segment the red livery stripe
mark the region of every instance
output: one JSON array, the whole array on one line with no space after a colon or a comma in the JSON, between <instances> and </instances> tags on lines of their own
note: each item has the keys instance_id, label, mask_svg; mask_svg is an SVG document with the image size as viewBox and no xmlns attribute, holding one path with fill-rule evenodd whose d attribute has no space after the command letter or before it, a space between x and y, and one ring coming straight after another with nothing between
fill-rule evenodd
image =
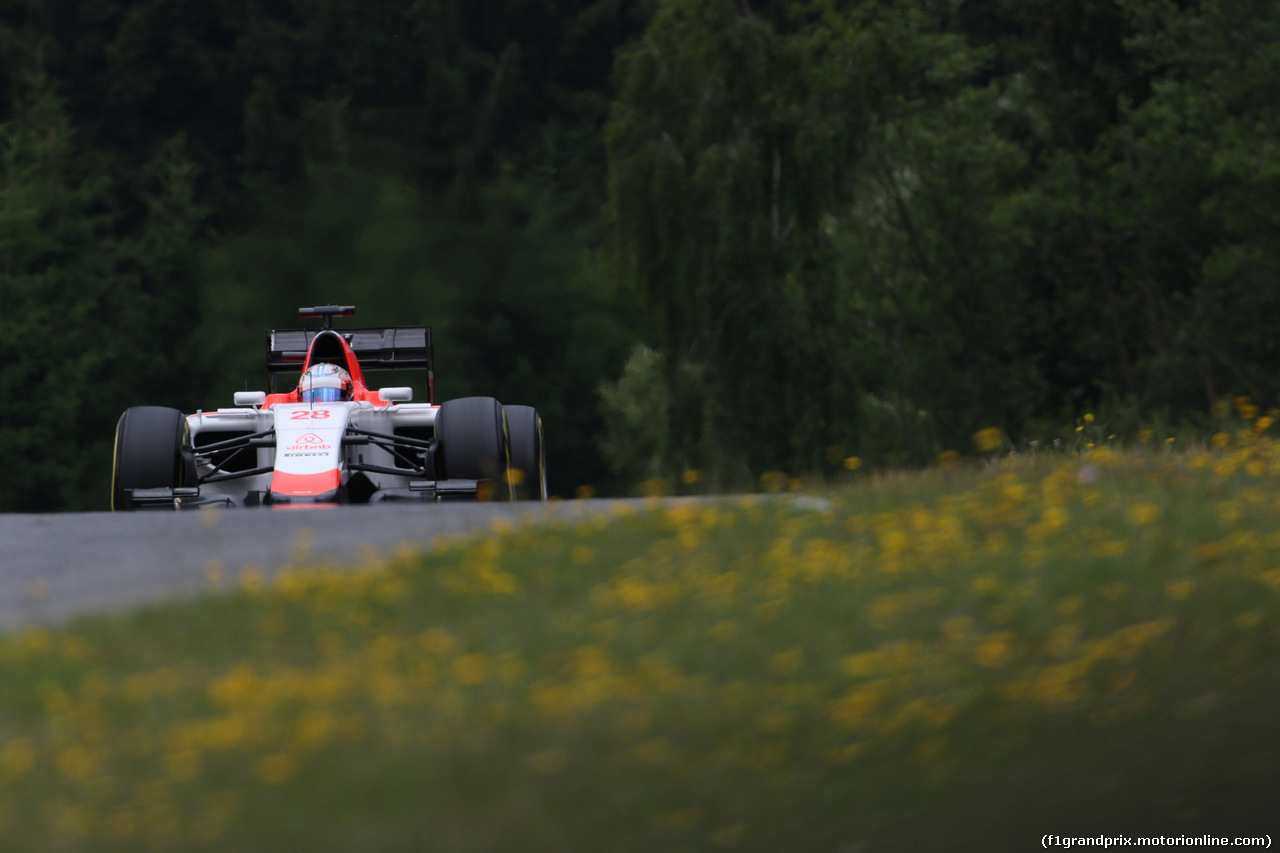
<instances>
[{"instance_id":1,"label":"red livery stripe","mask_svg":"<svg viewBox=\"0 0 1280 853\"><path fill-rule=\"evenodd\" d=\"M274 493L285 495L308 496L321 494L332 491L338 488L340 484L340 472L337 468L328 471L314 474L295 474L279 471L274 472L270 489Z\"/></svg>"}]
</instances>

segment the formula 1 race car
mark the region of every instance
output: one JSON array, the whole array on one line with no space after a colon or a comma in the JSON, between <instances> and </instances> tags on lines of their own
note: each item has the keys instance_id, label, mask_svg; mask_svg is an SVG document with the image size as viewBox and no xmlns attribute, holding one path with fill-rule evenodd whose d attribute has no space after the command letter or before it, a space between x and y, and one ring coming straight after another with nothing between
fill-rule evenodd
<instances>
[{"instance_id":1,"label":"formula 1 race car","mask_svg":"<svg viewBox=\"0 0 1280 853\"><path fill-rule=\"evenodd\" d=\"M176 409L152 406L131 407L121 416L116 429L111 504L113 510L210 506L281 506L399 501L486 500L547 500L542 422L534 407L503 405L491 397L468 397L435 404L431 330L426 326L333 330L333 317L354 316L354 307L330 305L299 309L300 318L322 318L321 330L274 330L267 333L267 368L271 392L236 392L233 407L184 415ZM426 370L428 401L412 404L412 387L368 388L365 370ZM283 373L299 373L299 385L285 392L275 392L276 377Z\"/></svg>"}]
</instances>

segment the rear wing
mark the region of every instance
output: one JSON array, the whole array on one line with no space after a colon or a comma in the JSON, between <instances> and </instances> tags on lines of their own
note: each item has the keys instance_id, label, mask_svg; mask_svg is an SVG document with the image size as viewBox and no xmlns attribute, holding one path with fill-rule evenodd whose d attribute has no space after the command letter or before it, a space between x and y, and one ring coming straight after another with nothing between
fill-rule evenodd
<instances>
[{"instance_id":1,"label":"rear wing","mask_svg":"<svg viewBox=\"0 0 1280 853\"><path fill-rule=\"evenodd\" d=\"M416 369L427 371L429 402L434 402L433 348L430 326L407 326L369 329L334 330L347 341L364 371ZM273 388L276 374L301 371L312 341L321 330L272 330L267 332L267 370Z\"/></svg>"}]
</instances>

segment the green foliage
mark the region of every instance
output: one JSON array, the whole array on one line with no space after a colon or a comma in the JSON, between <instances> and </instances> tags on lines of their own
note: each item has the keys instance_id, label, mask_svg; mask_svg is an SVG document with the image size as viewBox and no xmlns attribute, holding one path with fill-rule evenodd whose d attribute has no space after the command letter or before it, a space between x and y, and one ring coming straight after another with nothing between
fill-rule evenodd
<instances>
[{"instance_id":1,"label":"green foliage","mask_svg":"<svg viewBox=\"0 0 1280 853\"><path fill-rule=\"evenodd\" d=\"M4 263L0 278L0 304L4 305L3 336L15 358L0 377L0 392L11 402L0 415L0 446L4 447L2 476L6 484L0 505L10 509L30 505L37 509L56 505L77 468L69 439L82 424L86 400L65 390L87 388L100 366L101 353L83 343L93 317L85 315L103 294L103 270L87 258L86 247L96 236L88 211L100 189L72 174L74 151L72 135L60 102L41 78L29 81L31 92L14 121L4 127L3 173L0 182L0 248ZM29 459L47 459L46 475L21 463Z\"/></svg>"},{"instance_id":2,"label":"green foliage","mask_svg":"<svg viewBox=\"0 0 1280 853\"><path fill-rule=\"evenodd\" d=\"M161 389L190 374L179 366L188 354L181 342L195 297L184 285L191 235L203 213L192 197L192 169L178 140L163 148L138 177L141 211L125 210L119 186L94 171L67 117L64 102L47 76L33 71L17 89L13 120L3 127L0 192L0 303L4 308L2 335L13 359L0 382L0 393L12 403L0 412L0 480L5 481L0 507L9 511L96 507L107 490L115 419L142 389ZM173 398L161 391L152 402L167 403Z\"/></svg>"},{"instance_id":3,"label":"green foliage","mask_svg":"<svg viewBox=\"0 0 1280 853\"><path fill-rule=\"evenodd\" d=\"M617 513L502 523L418 553L368 555L357 567L322 565L306 554L274 578L209 570L206 582L223 594L0 637L0 846L29 853L133 851L458 851L832 851L861 844L878 851L984 851L1033 848L1046 831L1082 836L1257 836L1273 830L1280 752L1273 711L1280 698L1280 573L1278 444L1247 433L1239 445L1218 450L1064 453L875 478L817 494L615 507Z\"/></svg>"},{"instance_id":4,"label":"green foliage","mask_svg":"<svg viewBox=\"0 0 1280 853\"><path fill-rule=\"evenodd\" d=\"M973 432L992 425L1019 436L1041 424L1102 405L1176 421L1197 420L1225 392L1273 401L1280 385L1274 378L1277 258L1275 252L1277 145L1273 111L1280 16L1265 3L1064 2L1045 8L1019 3L801 3L753 8L718 0L660 2L646 36L623 50L618 61L619 96L609 128L611 207L618 272L652 303L663 350L699 367L705 384L689 388L672 372L672 457L714 468L730 456L754 469L812 470L821 447L836 442L878 463L919 461L945 448L967 448ZM886 410L899 426L884 430Z\"/></svg>"},{"instance_id":5,"label":"green foliage","mask_svg":"<svg viewBox=\"0 0 1280 853\"><path fill-rule=\"evenodd\" d=\"M829 85L829 63L807 63L805 40L785 33L769 15L756 15L728 2L661 3L646 36L619 55L619 98L609 125L611 209L620 272L655 310L668 363L673 454L677 462L719 473L742 466L807 466L827 439L845 428L847 409L829 403L847 398L858 377L844 368L843 337L833 325L834 292L829 269L819 262L825 249L819 231L834 163L848 156L865 113L853 88Z\"/></svg>"},{"instance_id":6,"label":"green foliage","mask_svg":"<svg viewBox=\"0 0 1280 853\"><path fill-rule=\"evenodd\" d=\"M637 344L629 356L617 381L600 383L599 392L606 428L600 440L605 459L612 470L626 481L637 482L671 475L667 444L670 429L666 377L661 354L642 344Z\"/></svg>"},{"instance_id":7,"label":"green foliage","mask_svg":"<svg viewBox=\"0 0 1280 853\"><path fill-rule=\"evenodd\" d=\"M1277 403L1276 357L1280 135L1273 116L1280 59L1280 11L1261 0L1188 4L1151 0L1064 0L1045 6L1015 2L627 0L478 4L457 0L298 0L207 5L91 0L71 6L16 0L0 22L6 185L6 326L23 362L5 382L12 398L63 396L43 414L5 414L9 509L89 507L116 412L134 402L210 407L259 379L262 329L287 325L297 305L326 299L357 304L368 323L431 322L437 329L441 397L480 392L540 406L547 424L555 492L589 484L626 490L625 477L699 469L720 485L753 482L764 471L830 471L827 450L836 446L877 466L920 463L995 426L1017 441L1099 405L1176 424L1194 421L1224 395ZM605 428L596 389L629 386L622 364L640 340L662 354L665 418L639 419L615 396ZM121 337L83 349L42 338L55 313L77 339L111 330ZM29 466L62 447L50 479ZM648 448L628 462L623 446Z\"/></svg>"},{"instance_id":8,"label":"green foliage","mask_svg":"<svg viewBox=\"0 0 1280 853\"><path fill-rule=\"evenodd\" d=\"M55 398L43 412L5 414L7 510L102 507L114 420L128 404L161 403L189 410L225 404L233 390L261 386L263 330L293 325L297 306L328 300L357 304L360 322L435 324L441 397L480 393L539 406L548 428L551 486L559 493L606 476L593 439L600 429L594 388L619 367L637 332L622 322L625 302L598 263L596 220L603 200L603 150L597 134L606 112L612 47L637 28L638 4L608 0L483 8L460 0L364 3L318 0L226 6L96 0L53 12L45 3L18 0L0 24L0 58L13 75L0 103L10 184L5 332L13 331L22 365L5 380L10 399ZM27 71L57 96L57 124L43 134L28 115Z\"/></svg>"}]
</instances>

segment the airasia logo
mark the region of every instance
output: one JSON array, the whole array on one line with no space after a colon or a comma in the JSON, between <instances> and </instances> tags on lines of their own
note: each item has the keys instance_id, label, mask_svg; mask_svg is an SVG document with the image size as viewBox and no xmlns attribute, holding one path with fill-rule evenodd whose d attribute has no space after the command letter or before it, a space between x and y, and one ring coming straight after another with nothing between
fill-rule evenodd
<instances>
[{"instance_id":1,"label":"airasia logo","mask_svg":"<svg viewBox=\"0 0 1280 853\"><path fill-rule=\"evenodd\" d=\"M328 450L332 448L325 440L314 432L304 434L300 437L292 444L287 447L286 450L294 451L315 450Z\"/></svg>"}]
</instances>

